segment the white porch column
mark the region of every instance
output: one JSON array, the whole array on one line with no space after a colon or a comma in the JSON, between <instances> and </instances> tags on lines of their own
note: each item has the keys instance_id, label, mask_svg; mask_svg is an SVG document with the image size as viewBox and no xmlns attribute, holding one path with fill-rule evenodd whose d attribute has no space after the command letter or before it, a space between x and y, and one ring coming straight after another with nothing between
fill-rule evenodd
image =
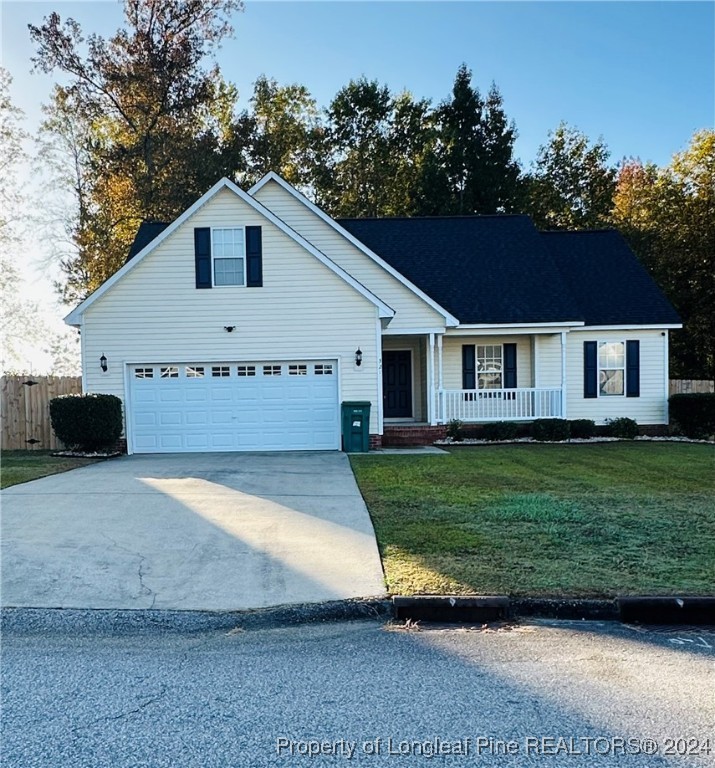
<instances>
[{"instance_id":1,"label":"white porch column","mask_svg":"<svg viewBox=\"0 0 715 768\"><path fill-rule=\"evenodd\" d=\"M561 418L566 419L567 417L567 411L566 378L567 374L566 361L566 332L562 331L560 335L561 339Z\"/></svg>"},{"instance_id":2,"label":"white porch column","mask_svg":"<svg viewBox=\"0 0 715 768\"><path fill-rule=\"evenodd\" d=\"M444 423L445 418L444 407L444 393L443 370L443 335L438 333L437 338L438 364L438 383L437 406L437 421L440 423Z\"/></svg>"},{"instance_id":3,"label":"white porch column","mask_svg":"<svg viewBox=\"0 0 715 768\"><path fill-rule=\"evenodd\" d=\"M427 419L430 425L435 425L437 422L437 416L435 406L435 362L434 358L435 342L435 335L432 331L429 335L429 350L428 379L428 391L427 414Z\"/></svg>"}]
</instances>

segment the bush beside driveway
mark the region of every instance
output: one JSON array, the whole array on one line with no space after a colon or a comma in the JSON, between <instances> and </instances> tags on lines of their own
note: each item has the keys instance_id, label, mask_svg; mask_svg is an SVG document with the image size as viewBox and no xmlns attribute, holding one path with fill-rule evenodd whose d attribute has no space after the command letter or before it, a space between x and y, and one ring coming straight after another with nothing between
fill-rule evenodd
<instances>
[{"instance_id":1,"label":"bush beside driveway","mask_svg":"<svg viewBox=\"0 0 715 768\"><path fill-rule=\"evenodd\" d=\"M715 452L710 445L611 443L594 445L510 445L452 449L448 456L352 455L352 465L373 520L391 594L500 594L542 596L610 597L619 594L715 594L715 506Z\"/></svg>"}]
</instances>

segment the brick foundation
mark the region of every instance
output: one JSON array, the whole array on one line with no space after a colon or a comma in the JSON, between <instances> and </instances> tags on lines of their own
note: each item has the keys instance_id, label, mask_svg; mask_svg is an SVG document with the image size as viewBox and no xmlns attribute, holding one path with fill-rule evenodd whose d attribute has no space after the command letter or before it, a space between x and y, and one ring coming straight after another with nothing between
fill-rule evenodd
<instances>
[{"instance_id":1,"label":"brick foundation","mask_svg":"<svg viewBox=\"0 0 715 768\"><path fill-rule=\"evenodd\" d=\"M369 434L369 450L379 450L382 446L383 436L378 434Z\"/></svg>"},{"instance_id":2,"label":"brick foundation","mask_svg":"<svg viewBox=\"0 0 715 768\"><path fill-rule=\"evenodd\" d=\"M668 425L662 424L657 425L639 425L639 434L642 435L654 437L670 436L673 432Z\"/></svg>"},{"instance_id":3,"label":"brick foundation","mask_svg":"<svg viewBox=\"0 0 715 768\"><path fill-rule=\"evenodd\" d=\"M442 439L446 436L446 426L442 425L438 426L420 425L418 426L385 426L382 438L382 446L388 447L409 446L431 445L435 440Z\"/></svg>"}]
</instances>

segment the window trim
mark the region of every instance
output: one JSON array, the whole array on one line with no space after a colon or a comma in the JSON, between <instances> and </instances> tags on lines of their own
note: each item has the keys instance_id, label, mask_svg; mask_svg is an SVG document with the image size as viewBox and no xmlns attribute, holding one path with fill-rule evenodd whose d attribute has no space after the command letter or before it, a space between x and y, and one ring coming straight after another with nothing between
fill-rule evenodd
<instances>
[{"instance_id":1,"label":"window trim","mask_svg":"<svg viewBox=\"0 0 715 768\"><path fill-rule=\"evenodd\" d=\"M627 346L626 339L596 339L596 388L597 398L604 398L609 399L621 397L625 398L627 395ZM614 344L619 342L623 348L623 365L620 367L612 367L606 368L601 366L600 361L600 349L602 344ZM601 372L607 370L614 371L621 370L623 374L622 380L623 390L621 393L607 394L602 393L601 380Z\"/></svg>"},{"instance_id":2,"label":"window trim","mask_svg":"<svg viewBox=\"0 0 715 768\"><path fill-rule=\"evenodd\" d=\"M211 227L211 268L212 288L246 288L248 276L247 271L247 256L246 225L240 225L238 226ZM224 256L217 257L214 239L214 233L220 231L230 231L241 230L243 234L243 256L241 257L243 262L243 282L240 284L218 284L216 281L215 262L217 258L229 258Z\"/></svg>"}]
</instances>

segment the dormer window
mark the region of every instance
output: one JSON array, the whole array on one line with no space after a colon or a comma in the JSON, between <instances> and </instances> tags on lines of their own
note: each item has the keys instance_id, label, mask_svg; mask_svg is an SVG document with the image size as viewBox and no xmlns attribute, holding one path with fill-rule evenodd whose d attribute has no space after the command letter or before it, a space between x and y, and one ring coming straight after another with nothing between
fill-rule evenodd
<instances>
[{"instance_id":1,"label":"dormer window","mask_svg":"<svg viewBox=\"0 0 715 768\"><path fill-rule=\"evenodd\" d=\"M245 237L243 228L213 228L212 233L212 255L214 282L214 286L242 286L246 284L245 273Z\"/></svg>"}]
</instances>

